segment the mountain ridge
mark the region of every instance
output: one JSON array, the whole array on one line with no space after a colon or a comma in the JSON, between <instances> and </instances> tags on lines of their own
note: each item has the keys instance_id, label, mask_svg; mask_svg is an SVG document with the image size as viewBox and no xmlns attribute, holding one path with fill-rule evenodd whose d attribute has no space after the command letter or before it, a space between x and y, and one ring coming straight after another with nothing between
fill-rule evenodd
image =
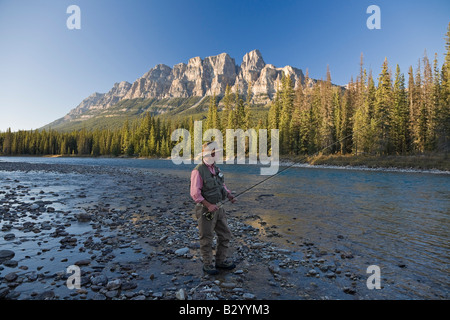
<instances>
[{"instance_id":1,"label":"mountain ridge","mask_svg":"<svg viewBox=\"0 0 450 320\"><path fill-rule=\"evenodd\" d=\"M265 62L259 50L255 49L245 54L240 65L227 53L223 53L202 59L198 56L189 59L187 64L182 62L170 67L164 64L158 64L142 75L132 83L125 81L118 82L106 93L95 92L86 98L76 107L63 117L54 121L42 128L61 128L72 122L79 122L98 117L112 117L117 116L122 112L126 113L130 109L124 108L119 109L114 107L134 101L138 101L143 103L136 112L150 111L156 114L164 113L174 108L174 99L176 108L183 104L183 110L187 109L181 99L185 99L193 105L208 96L223 96L227 85L231 86L233 92L239 91L239 94L246 95L250 83L254 104L265 105L273 99L283 74L290 76L295 88L299 83L304 84L305 78L302 70L288 65L282 68L278 68ZM155 107L154 103L158 103L158 107ZM199 99L190 99L196 97Z\"/></svg>"}]
</instances>

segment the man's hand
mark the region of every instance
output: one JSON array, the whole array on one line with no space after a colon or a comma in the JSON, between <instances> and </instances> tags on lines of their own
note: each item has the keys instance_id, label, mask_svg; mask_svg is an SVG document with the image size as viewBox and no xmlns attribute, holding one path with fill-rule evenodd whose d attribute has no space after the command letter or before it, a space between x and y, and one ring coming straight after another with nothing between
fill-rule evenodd
<instances>
[{"instance_id":1,"label":"man's hand","mask_svg":"<svg viewBox=\"0 0 450 320\"><path fill-rule=\"evenodd\" d=\"M214 212L219 209L215 204L209 204L209 206L207 206L209 212Z\"/></svg>"},{"instance_id":2,"label":"man's hand","mask_svg":"<svg viewBox=\"0 0 450 320\"><path fill-rule=\"evenodd\" d=\"M231 193L228 193L227 198L228 196L228 198L231 203L235 203L237 201Z\"/></svg>"},{"instance_id":3,"label":"man's hand","mask_svg":"<svg viewBox=\"0 0 450 320\"><path fill-rule=\"evenodd\" d=\"M219 209L215 204L212 204L205 200L204 199L201 203L205 206L206 206L209 212L213 212Z\"/></svg>"}]
</instances>

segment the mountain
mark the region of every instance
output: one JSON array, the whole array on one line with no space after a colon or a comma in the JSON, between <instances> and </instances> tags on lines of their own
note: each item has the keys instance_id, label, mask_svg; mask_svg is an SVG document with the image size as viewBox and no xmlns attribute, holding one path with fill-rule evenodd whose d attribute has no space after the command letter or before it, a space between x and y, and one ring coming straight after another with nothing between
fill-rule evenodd
<instances>
[{"instance_id":1,"label":"mountain","mask_svg":"<svg viewBox=\"0 0 450 320\"><path fill-rule=\"evenodd\" d=\"M114 84L113 88L106 93L94 93L85 99L65 116L43 127L61 130L79 129L84 126L90 128L106 126L121 122L126 117L133 118L145 112L156 114L168 113L175 114L200 112L205 108L208 98L215 95L219 97L224 95L227 84L231 86L234 93L237 88L240 94L246 95L250 82L252 86L253 100L254 105L265 105L271 101L281 80L283 73L290 76L295 86L304 82L304 76L302 70L289 66L278 68L271 64L266 64L261 54L257 49L245 54L240 65L236 65L235 60L225 53L204 58L196 57L189 59L188 64L182 63L177 64L172 68L163 64L158 64L131 84L125 81Z\"/></svg>"}]
</instances>

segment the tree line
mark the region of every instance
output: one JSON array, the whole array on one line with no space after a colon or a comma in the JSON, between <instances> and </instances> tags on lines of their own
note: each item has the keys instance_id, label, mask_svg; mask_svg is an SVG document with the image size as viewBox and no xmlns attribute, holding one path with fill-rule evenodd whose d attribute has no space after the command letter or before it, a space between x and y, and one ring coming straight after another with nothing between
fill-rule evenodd
<instances>
[{"instance_id":1,"label":"tree line","mask_svg":"<svg viewBox=\"0 0 450 320\"><path fill-rule=\"evenodd\" d=\"M348 154L414 154L428 152L448 152L450 143L450 23L446 39L446 53L443 64L439 67L436 53L432 63L426 54L419 60L416 68L408 67L407 79L397 63L392 71L386 58L383 63L376 83L371 71L364 68L362 54L359 75L344 88L332 84L330 71L327 67L326 80L312 81L307 71L303 83L294 87L292 77L283 75L269 110L261 115L253 104L250 83L246 95L231 91L231 87L227 86L223 97L210 97L207 115L203 117L203 130L214 128L222 130L224 136L227 129L279 129L280 155L306 155L318 152ZM139 119L125 121L121 129L87 130L60 132L53 130L10 131L0 132L0 154L5 155L86 155L96 156L107 155L117 156L122 155L147 157L152 156L168 157L177 141L171 141L171 133L177 128L186 128L193 134L194 126L193 116L178 120L147 114Z\"/></svg>"}]
</instances>

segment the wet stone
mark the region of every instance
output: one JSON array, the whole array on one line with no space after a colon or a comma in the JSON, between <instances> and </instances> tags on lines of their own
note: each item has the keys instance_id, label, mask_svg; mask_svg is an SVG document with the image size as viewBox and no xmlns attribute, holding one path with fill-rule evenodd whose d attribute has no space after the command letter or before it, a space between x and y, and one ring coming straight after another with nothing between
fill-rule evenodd
<instances>
[{"instance_id":1,"label":"wet stone","mask_svg":"<svg viewBox=\"0 0 450 320\"><path fill-rule=\"evenodd\" d=\"M7 242L8 241L13 240L15 238L15 234L11 233L7 234L4 236L4 238Z\"/></svg>"},{"instance_id":2,"label":"wet stone","mask_svg":"<svg viewBox=\"0 0 450 320\"><path fill-rule=\"evenodd\" d=\"M18 266L18 261L14 260L6 260L8 261L4 261L3 264L5 266L10 268L14 268Z\"/></svg>"},{"instance_id":3,"label":"wet stone","mask_svg":"<svg viewBox=\"0 0 450 320\"><path fill-rule=\"evenodd\" d=\"M0 263L6 260L8 260L12 259L15 255L14 251L8 250L0 250Z\"/></svg>"},{"instance_id":4,"label":"wet stone","mask_svg":"<svg viewBox=\"0 0 450 320\"><path fill-rule=\"evenodd\" d=\"M7 282L11 282L15 281L18 277L18 276L15 272L11 272L13 273L6 274L4 278Z\"/></svg>"}]
</instances>

